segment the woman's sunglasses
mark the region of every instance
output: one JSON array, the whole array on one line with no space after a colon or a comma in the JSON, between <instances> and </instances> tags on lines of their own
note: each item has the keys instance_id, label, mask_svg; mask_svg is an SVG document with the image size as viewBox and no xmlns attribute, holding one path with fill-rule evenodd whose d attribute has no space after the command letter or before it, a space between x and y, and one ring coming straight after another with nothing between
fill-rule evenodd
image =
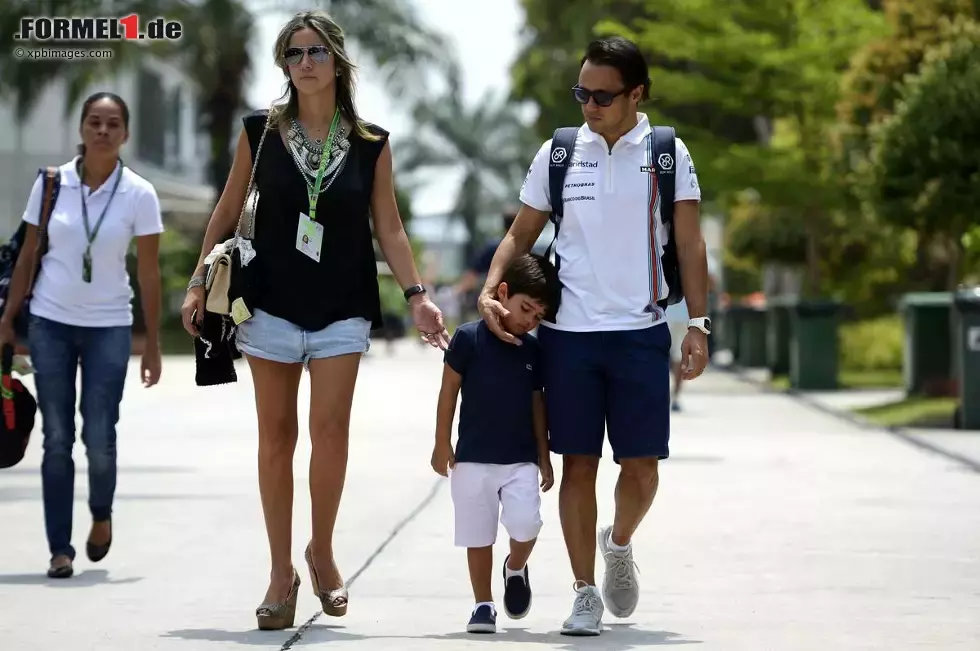
<instances>
[{"instance_id":1,"label":"woman's sunglasses","mask_svg":"<svg viewBox=\"0 0 980 651\"><path fill-rule=\"evenodd\" d=\"M285 50L284 55L284 60L287 65L298 65L303 59L304 53L308 53L312 61L317 64L325 63L329 59L330 51L325 45L315 45L314 46L296 47L290 47Z\"/></svg>"},{"instance_id":2,"label":"woman's sunglasses","mask_svg":"<svg viewBox=\"0 0 980 651\"><path fill-rule=\"evenodd\" d=\"M576 85L572 89L575 100L579 103L584 105L588 103L592 98L599 107L607 107L611 105L615 98L626 93L629 89L625 88L615 93L609 91L599 90L594 91Z\"/></svg>"}]
</instances>

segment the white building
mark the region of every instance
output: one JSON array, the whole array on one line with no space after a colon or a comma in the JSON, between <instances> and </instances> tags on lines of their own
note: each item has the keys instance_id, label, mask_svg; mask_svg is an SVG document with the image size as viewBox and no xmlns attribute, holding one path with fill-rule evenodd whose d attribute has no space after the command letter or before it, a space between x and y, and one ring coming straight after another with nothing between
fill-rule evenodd
<instances>
[{"instance_id":1,"label":"white building","mask_svg":"<svg viewBox=\"0 0 980 651\"><path fill-rule=\"evenodd\" d=\"M87 89L77 104L66 111L66 86L59 79L47 87L30 114L22 121L17 120L13 97L0 97L0 170L0 240L6 240L17 227L39 167L63 164L74 156L80 140L79 132L81 103L90 93L102 90L116 93L126 101L130 111L130 137L120 154L127 165L153 183L160 198L165 223L168 227L176 223L197 224L203 229L215 202L214 193L207 179L207 163L210 159L209 140L199 127L199 96L188 75L171 63L144 56L139 64Z\"/></svg>"}]
</instances>

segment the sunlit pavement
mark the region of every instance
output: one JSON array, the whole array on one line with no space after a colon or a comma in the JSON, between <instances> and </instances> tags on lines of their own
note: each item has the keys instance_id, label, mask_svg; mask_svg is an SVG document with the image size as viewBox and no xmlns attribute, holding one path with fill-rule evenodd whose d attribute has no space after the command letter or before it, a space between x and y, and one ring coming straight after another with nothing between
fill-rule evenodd
<instances>
[{"instance_id":1,"label":"sunlit pavement","mask_svg":"<svg viewBox=\"0 0 980 651\"><path fill-rule=\"evenodd\" d=\"M464 553L452 546L451 503L447 484L429 469L441 353L403 341L390 356L379 341L361 369L353 416L349 472L337 530L336 554L343 573L353 580L348 616L339 619L320 617L303 627L319 611L301 555L309 536L308 441L303 436L296 456L295 562L303 580L295 629L257 632L253 612L266 590L268 560L255 474L256 439L253 400L247 369L240 361L237 385L196 388L192 358L166 358L162 384L147 390L138 385L135 359L120 421L120 468L112 553L96 566L83 557L88 525L84 448L76 446L76 576L68 581L49 580L41 504L39 427L23 464L0 473L0 649L95 651L319 648L356 649L460 649L507 641L511 649L629 649L673 645L722 651L895 649L980 649L980 475L948 459L922 451L886 434L862 429L714 370L684 388L683 409L673 420L671 458L661 464L660 495L634 542L642 589L641 605L628 620L605 619L606 629L600 638L567 638L557 632L572 605L572 584L557 514L557 488L543 497L545 526L530 564L534 603L529 617L514 623L500 612L497 635L475 637L464 633L471 603ZM600 510L610 522L616 469L607 453L600 474ZM301 432L307 424L308 384L304 379L300 412ZM497 563L503 560L505 536L500 534ZM499 571L494 581L498 604L502 598Z\"/></svg>"}]
</instances>

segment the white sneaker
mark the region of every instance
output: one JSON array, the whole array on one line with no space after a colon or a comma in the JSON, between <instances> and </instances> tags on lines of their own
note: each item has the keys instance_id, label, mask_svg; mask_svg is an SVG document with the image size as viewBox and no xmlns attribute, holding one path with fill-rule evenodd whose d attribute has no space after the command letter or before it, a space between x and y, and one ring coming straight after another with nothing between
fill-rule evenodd
<instances>
[{"instance_id":1,"label":"white sneaker","mask_svg":"<svg viewBox=\"0 0 980 651\"><path fill-rule=\"evenodd\" d=\"M576 581L574 588L576 595L571 615L563 623L560 634L574 636L598 636L602 630L601 618L604 610L602 601L599 591L596 586L587 585L584 581Z\"/></svg>"},{"instance_id":2,"label":"white sneaker","mask_svg":"<svg viewBox=\"0 0 980 651\"><path fill-rule=\"evenodd\" d=\"M602 596L611 613L618 618L624 618L630 616L634 611L637 605L639 596L639 585L636 566L633 560L632 549L631 545L626 551L617 551L610 548L612 526L600 530L597 539L599 550L605 560L606 568L603 579Z\"/></svg>"}]
</instances>

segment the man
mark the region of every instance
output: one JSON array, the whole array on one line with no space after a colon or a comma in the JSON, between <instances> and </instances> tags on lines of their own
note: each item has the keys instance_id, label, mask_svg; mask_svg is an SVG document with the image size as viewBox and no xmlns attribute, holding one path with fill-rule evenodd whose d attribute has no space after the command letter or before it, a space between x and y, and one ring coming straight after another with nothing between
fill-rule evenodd
<instances>
[{"instance_id":1,"label":"man","mask_svg":"<svg viewBox=\"0 0 980 651\"><path fill-rule=\"evenodd\" d=\"M462 315L464 321L470 320L469 316L472 312L476 290L481 280L485 279L490 267L492 259L502 238L494 238L486 243L483 247L470 262L460 278L454 286L455 294L462 298L462 303L466 306ZM507 210L503 215L502 225L504 234L508 233L516 218L516 213Z\"/></svg>"},{"instance_id":2,"label":"man","mask_svg":"<svg viewBox=\"0 0 980 651\"><path fill-rule=\"evenodd\" d=\"M682 357L681 345L689 327L690 317L686 301L683 299L677 303L668 307L666 311L666 317L671 337L671 373L673 380L673 388L671 402L671 410L677 412L681 411L679 396L684 378L685 361ZM711 312L710 297L712 292L716 291L718 279L717 263L710 254L707 258L709 300L707 309ZM712 349L711 340L709 340L708 351L708 359L711 359Z\"/></svg>"},{"instance_id":3,"label":"man","mask_svg":"<svg viewBox=\"0 0 980 651\"><path fill-rule=\"evenodd\" d=\"M638 604L638 585L630 540L651 505L658 485L658 461L668 456L670 407L669 334L663 314L667 289L660 257L667 236L659 211L646 140L651 128L646 115L638 113L638 104L649 96L648 66L637 46L621 37L597 40L588 46L574 93L586 117L571 153L563 194L564 213L556 242L556 260L563 289L556 318L539 326L551 451L564 457L558 509L575 582L573 610L561 629L565 635L597 635L602 631L603 599L613 616L628 617ZM676 139L675 237L686 302L692 318L680 349L688 361L683 378L697 378L705 369L709 324L706 314L707 283L706 254L699 221L700 192L692 161L683 141ZM538 150L520 194L522 205L515 222L496 250L478 305L481 315L498 338L517 344L502 328L503 307L491 295L509 261L529 250L548 222L551 205L548 176L551 140ZM614 521L596 535L597 517L595 482L607 427L615 461L620 464ZM607 563L601 594L595 584L595 556L597 543Z\"/></svg>"}]
</instances>

